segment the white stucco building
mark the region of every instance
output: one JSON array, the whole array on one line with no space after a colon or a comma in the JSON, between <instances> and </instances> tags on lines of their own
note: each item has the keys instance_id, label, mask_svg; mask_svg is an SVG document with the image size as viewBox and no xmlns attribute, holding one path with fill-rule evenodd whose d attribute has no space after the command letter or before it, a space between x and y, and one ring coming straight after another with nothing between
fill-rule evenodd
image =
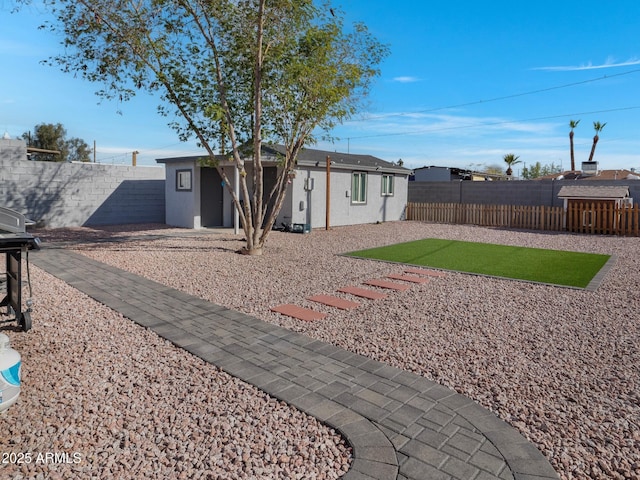
<instances>
[{"instance_id":1,"label":"white stucco building","mask_svg":"<svg viewBox=\"0 0 640 480\"><path fill-rule=\"evenodd\" d=\"M286 199L276 221L276 227L282 223L303 224L316 228L326 227L327 184L329 184L329 225L336 226L399 220L403 218L407 202L408 178L411 171L387 161L368 155L347 154L304 148L299 154L294 174L289 183ZM166 224L174 226L189 228L218 227L234 227L234 211L231 196L215 168L204 166L202 160L205 156L157 159L166 167ZM284 151L283 147L264 145L263 150L265 193L275 184L279 168L278 163ZM235 166L222 156L218 160L230 182L235 182ZM327 157L330 157L330 175L327 183ZM247 161L247 179L252 177L251 166Z\"/></svg>"}]
</instances>

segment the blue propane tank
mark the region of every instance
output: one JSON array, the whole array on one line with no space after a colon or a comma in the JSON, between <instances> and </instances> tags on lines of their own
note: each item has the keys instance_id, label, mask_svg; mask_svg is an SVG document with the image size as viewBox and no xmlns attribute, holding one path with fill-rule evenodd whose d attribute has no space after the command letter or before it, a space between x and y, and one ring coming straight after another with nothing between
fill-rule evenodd
<instances>
[{"instance_id":1,"label":"blue propane tank","mask_svg":"<svg viewBox=\"0 0 640 480\"><path fill-rule=\"evenodd\" d=\"M0 332L0 413L5 411L16 402L20 393L21 356L18 352L10 347L9 337Z\"/></svg>"}]
</instances>

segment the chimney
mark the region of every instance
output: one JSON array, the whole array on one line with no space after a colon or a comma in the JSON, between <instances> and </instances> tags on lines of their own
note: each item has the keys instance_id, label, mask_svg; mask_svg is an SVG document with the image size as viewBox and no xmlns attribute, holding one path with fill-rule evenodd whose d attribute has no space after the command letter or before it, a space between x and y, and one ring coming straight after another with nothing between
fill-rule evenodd
<instances>
[{"instance_id":1,"label":"chimney","mask_svg":"<svg viewBox=\"0 0 640 480\"><path fill-rule=\"evenodd\" d=\"M593 176L597 174L598 172L598 162L596 161L583 161L582 164L582 174L586 176Z\"/></svg>"}]
</instances>

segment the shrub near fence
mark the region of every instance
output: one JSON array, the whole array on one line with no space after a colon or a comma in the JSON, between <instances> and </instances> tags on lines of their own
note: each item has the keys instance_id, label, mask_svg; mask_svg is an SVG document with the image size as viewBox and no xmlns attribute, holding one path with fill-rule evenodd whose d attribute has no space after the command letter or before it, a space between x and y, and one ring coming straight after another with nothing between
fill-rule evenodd
<instances>
[{"instance_id":1,"label":"shrub near fence","mask_svg":"<svg viewBox=\"0 0 640 480\"><path fill-rule=\"evenodd\" d=\"M409 202L407 206L407 220L455 224L467 224L485 226L537 230L556 231L568 230L573 232L607 234L630 235L638 236L638 205L618 207L596 203L589 204L589 210L586 204L573 204L567 213L563 207L499 205L485 205L450 203L417 203Z\"/></svg>"}]
</instances>

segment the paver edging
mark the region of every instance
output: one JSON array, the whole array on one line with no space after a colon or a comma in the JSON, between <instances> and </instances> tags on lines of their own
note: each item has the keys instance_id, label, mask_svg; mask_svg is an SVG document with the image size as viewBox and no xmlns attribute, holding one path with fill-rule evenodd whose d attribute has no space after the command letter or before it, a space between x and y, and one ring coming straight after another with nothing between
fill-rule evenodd
<instances>
[{"instance_id":1,"label":"paver edging","mask_svg":"<svg viewBox=\"0 0 640 480\"><path fill-rule=\"evenodd\" d=\"M349 409L308 389L289 381L250 362L240 359L226 366L222 366L193 349L188 350L203 360L211 363L221 370L261 390L271 396L290 405L304 413L313 417L322 423L340 433L353 451L351 467L342 478L346 480L368 479L375 480L396 480L399 468L395 447L383 432L368 419ZM279 389L287 382L292 384L290 388ZM262 380L270 376L273 380L265 384ZM304 399L311 399L310 405L306 405ZM250 375L244 375L241 371L250 372ZM296 387L292 397L290 392ZM180 344L175 345L184 349ZM233 366L244 367L239 369Z\"/></svg>"},{"instance_id":2,"label":"paver edging","mask_svg":"<svg viewBox=\"0 0 640 480\"><path fill-rule=\"evenodd\" d=\"M474 401L457 393L441 402L448 406L467 421L489 440L502 456L516 479L523 475L527 475L526 479L548 479L559 480L560 476L552 467L550 463L538 449L512 426L492 412Z\"/></svg>"}]
</instances>

